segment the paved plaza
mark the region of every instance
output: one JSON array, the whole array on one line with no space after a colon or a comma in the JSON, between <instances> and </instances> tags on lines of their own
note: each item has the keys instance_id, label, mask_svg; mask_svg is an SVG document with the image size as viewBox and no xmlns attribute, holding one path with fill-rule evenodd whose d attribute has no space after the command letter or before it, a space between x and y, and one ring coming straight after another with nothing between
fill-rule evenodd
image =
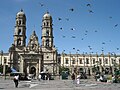
<instances>
[{"instance_id":1,"label":"paved plaza","mask_svg":"<svg viewBox=\"0 0 120 90\"><path fill-rule=\"evenodd\" d=\"M82 79L81 78L80 83L79 85L75 84L73 84L72 80L58 80L42 81L35 80L29 81L20 81L19 84L18 88L16 88L15 89L13 80L8 80L10 79L5 80L1 78L0 79L0 90L15 90L13 89L22 90L120 90L120 84L118 83L108 83L96 82L95 80L91 79Z\"/></svg>"}]
</instances>

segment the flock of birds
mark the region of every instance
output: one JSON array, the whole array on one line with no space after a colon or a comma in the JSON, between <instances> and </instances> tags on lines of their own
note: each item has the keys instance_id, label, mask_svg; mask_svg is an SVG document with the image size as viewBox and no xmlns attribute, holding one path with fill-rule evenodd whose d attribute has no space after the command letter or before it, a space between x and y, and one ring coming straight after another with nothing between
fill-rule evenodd
<instances>
[{"instance_id":1,"label":"flock of birds","mask_svg":"<svg viewBox=\"0 0 120 90\"><path fill-rule=\"evenodd\" d=\"M95 13L92 9L92 5L89 3L88 3L84 6L88 7L88 13L92 14ZM92 52L90 53L95 53L91 50L94 48L90 45L88 45L88 49ZM68 8L69 12L74 12L75 10L75 8L69 8L69 10ZM89 31L87 29L84 33L84 37L85 36L87 36ZM57 18L58 21L62 21L64 19L60 17ZM69 29L72 31L76 31L77 30L73 27ZM46 4L40 3L38 4L42 7L46 6L44 5ZM77 51L78 53L80 50L75 48L74 46L72 49ZM78 37L74 35L72 35L72 36L70 37L74 39ZM62 31L64 31L64 28L62 27L58 28ZM103 45L105 45L107 43L103 41L103 42L100 43ZM118 24L116 24L113 26L114 28L118 27ZM65 18L66 21L70 21L70 18ZM66 38L66 35L62 35L62 38ZM112 19L114 17L110 16L109 15L109 19ZM103 48L102 46L101 51L104 52L104 47ZM94 30L95 33L99 32L97 31L99 30ZM119 50L119 47L117 47L116 50ZM83 40L84 40L85 37L83 38L80 39ZM112 41L110 40L109 40L110 42ZM64 51L65 51L65 50L64 49Z\"/></svg>"}]
</instances>

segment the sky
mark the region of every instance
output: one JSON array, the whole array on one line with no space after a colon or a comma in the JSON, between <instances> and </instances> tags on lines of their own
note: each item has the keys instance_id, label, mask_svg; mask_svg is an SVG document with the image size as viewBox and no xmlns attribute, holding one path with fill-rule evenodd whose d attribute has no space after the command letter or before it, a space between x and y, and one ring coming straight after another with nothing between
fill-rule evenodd
<instances>
[{"instance_id":1,"label":"sky","mask_svg":"<svg viewBox=\"0 0 120 90\"><path fill-rule=\"evenodd\" d=\"M62 53L63 51L66 53L77 53L75 52L82 53L96 53L101 54L103 51L106 55L108 52L113 53L120 54L120 39L119 41L120 33L120 9L119 11L120 5L120 0L1 0L0 5L0 50L2 50L7 53L10 47L14 41L14 38L13 38L16 14L22 9L23 9L27 19L26 30L26 34L27 38L26 41L26 45L27 45L29 38L33 31L35 30L37 35L38 36L40 45L41 45L41 33L42 17L48 10L53 20L53 26L54 44L58 51L58 53Z\"/></svg>"}]
</instances>

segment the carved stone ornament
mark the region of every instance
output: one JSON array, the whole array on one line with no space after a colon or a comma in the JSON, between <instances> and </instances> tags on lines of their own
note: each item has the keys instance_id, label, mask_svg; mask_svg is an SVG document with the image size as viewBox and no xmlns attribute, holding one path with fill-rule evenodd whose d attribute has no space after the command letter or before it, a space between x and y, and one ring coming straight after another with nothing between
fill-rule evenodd
<instances>
[{"instance_id":1,"label":"carved stone ornament","mask_svg":"<svg viewBox=\"0 0 120 90\"><path fill-rule=\"evenodd\" d=\"M38 51L39 49L39 45L38 38L34 30L33 32L29 39L28 46L27 47L29 51Z\"/></svg>"}]
</instances>

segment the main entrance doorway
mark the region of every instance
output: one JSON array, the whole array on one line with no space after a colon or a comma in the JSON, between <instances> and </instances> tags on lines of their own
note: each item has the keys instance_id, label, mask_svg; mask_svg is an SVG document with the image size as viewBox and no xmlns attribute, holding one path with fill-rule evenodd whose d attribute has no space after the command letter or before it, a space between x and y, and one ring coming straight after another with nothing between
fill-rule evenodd
<instances>
[{"instance_id":1,"label":"main entrance doorway","mask_svg":"<svg viewBox=\"0 0 120 90\"><path fill-rule=\"evenodd\" d=\"M30 70L30 74L35 74L36 72L36 68L35 67L31 67Z\"/></svg>"},{"instance_id":2,"label":"main entrance doorway","mask_svg":"<svg viewBox=\"0 0 120 90\"><path fill-rule=\"evenodd\" d=\"M41 54L21 54L22 57L21 60L20 66L21 70L20 68L21 72L25 73L25 75L30 75L28 74L33 75L36 76L34 77L38 76L42 69L43 70L42 68L43 66L43 59Z\"/></svg>"},{"instance_id":3,"label":"main entrance doorway","mask_svg":"<svg viewBox=\"0 0 120 90\"><path fill-rule=\"evenodd\" d=\"M33 65L30 69L30 74L34 74L32 75L36 76L36 69Z\"/></svg>"}]
</instances>

